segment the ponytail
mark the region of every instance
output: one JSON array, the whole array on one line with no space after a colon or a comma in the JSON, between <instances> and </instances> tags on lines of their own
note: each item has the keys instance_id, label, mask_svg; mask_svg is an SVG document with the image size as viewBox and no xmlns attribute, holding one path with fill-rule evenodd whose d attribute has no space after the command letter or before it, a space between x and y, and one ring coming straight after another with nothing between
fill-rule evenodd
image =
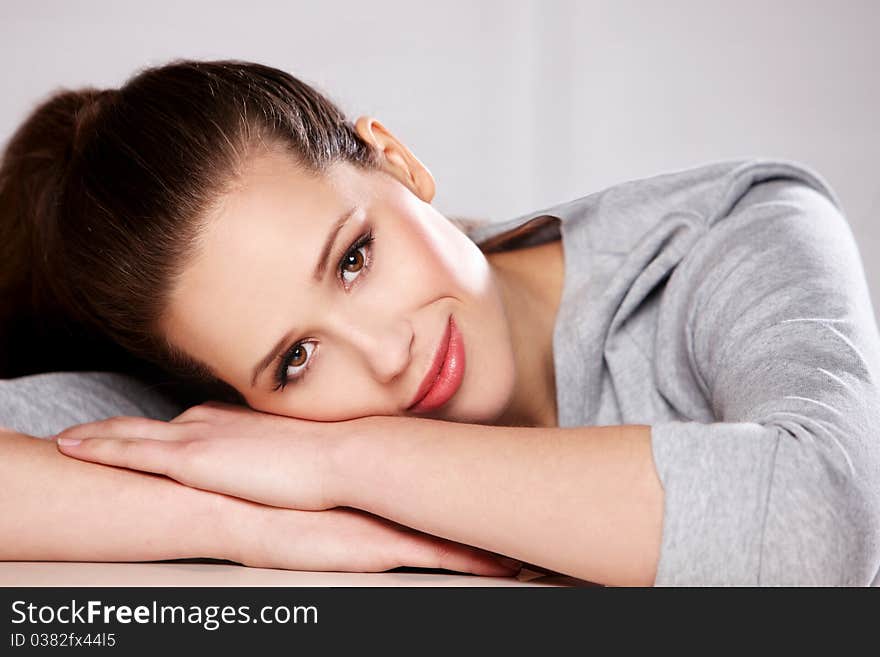
<instances>
[{"instance_id":1,"label":"ponytail","mask_svg":"<svg viewBox=\"0 0 880 657\"><path fill-rule=\"evenodd\" d=\"M85 89L57 91L38 105L8 141L0 161L0 379L48 371L79 370L118 370L132 367L144 374L148 368L140 368L121 348L71 318L52 291L54 280L64 275L59 269L54 254L61 245L58 236L59 208L71 160L97 127L103 105L112 100L116 90Z\"/></svg>"}]
</instances>

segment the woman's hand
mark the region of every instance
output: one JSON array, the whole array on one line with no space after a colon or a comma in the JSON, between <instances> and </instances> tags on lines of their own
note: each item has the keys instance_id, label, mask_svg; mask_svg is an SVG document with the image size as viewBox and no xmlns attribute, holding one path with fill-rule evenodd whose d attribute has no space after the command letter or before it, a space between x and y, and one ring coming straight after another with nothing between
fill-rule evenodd
<instances>
[{"instance_id":1,"label":"woman's hand","mask_svg":"<svg viewBox=\"0 0 880 657\"><path fill-rule=\"evenodd\" d=\"M358 572L379 572L400 566L439 568L483 575L508 576L518 571L499 555L418 531L372 514L340 506L339 489L332 474L332 453L339 441L357 431L359 420L331 423L314 422L257 412L240 406L211 402L190 408L169 422L137 417L121 416L70 427L55 436L59 451L78 459L165 475L188 486L226 494L217 496L217 548L213 554L248 566L297 570ZM65 439L82 440L78 445L64 445Z\"/></svg>"},{"instance_id":2,"label":"woman's hand","mask_svg":"<svg viewBox=\"0 0 880 657\"><path fill-rule=\"evenodd\" d=\"M317 512L281 509L228 498L241 508L223 514L222 557L252 567L313 571L380 572L402 566L443 569L487 576L513 576L522 566L496 554L423 533L374 515L345 507Z\"/></svg>"},{"instance_id":3,"label":"woman's hand","mask_svg":"<svg viewBox=\"0 0 880 657\"><path fill-rule=\"evenodd\" d=\"M140 417L120 416L70 427L56 435L56 444L62 453L79 459L164 475L188 486L226 494L267 505L310 511L329 509L343 504L332 468L333 452L341 441L355 431L358 420L338 422L317 422L258 412L245 407L217 402L208 402L189 409L169 422Z\"/></svg>"}]
</instances>

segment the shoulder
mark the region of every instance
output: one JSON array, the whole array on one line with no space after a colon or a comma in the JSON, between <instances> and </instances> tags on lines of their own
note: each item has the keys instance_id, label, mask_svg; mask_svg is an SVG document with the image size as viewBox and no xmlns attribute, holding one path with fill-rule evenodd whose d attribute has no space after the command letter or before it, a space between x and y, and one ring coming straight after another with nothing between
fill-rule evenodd
<instances>
[{"instance_id":1,"label":"shoulder","mask_svg":"<svg viewBox=\"0 0 880 657\"><path fill-rule=\"evenodd\" d=\"M739 196L723 214L713 218L682 263L688 275L701 280L714 276L738 275L745 282L756 276L772 276L776 283L798 282L802 285L812 284L827 288L828 284L848 286L866 284L859 249L848 221L835 197L801 179L781 178L761 181L752 185Z\"/></svg>"},{"instance_id":2,"label":"shoulder","mask_svg":"<svg viewBox=\"0 0 880 657\"><path fill-rule=\"evenodd\" d=\"M93 371L89 372L50 372L0 380L0 425L16 431L39 437L52 435L72 425L119 415L133 415L168 420L183 411L182 407L168 396L137 378L122 373Z\"/></svg>"},{"instance_id":3,"label":"shoulder","mask_svg":"<svg viewBox=\"0 0 880 657\"><path fill-rule=\"evenodd\" d=\"M659 321L662 330L678 336L690 362L694 363L707 383L715 376L742 381L746 374L733 366L733 359L768 375L775 366L783 378L793 376L781 363L792 364L811 355L844 370L860 376L880 365L880 343L861 256L847 219L834 198L801 179L779 178L753 183L703 229L672 274L664 294Z\"/></svg>"}]
</instances>

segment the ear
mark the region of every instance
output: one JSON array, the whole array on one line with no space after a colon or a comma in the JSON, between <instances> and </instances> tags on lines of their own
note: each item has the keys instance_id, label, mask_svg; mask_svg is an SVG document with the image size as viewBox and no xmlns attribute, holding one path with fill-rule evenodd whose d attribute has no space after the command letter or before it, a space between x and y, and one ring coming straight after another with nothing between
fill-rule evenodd
<instances>
[{"instance_id":1,"label":"ear","mask_svg":"<svg viewBox=\"0 0 880 657\"><path fill-rule=\"evenodd\" d=\"M383 169L395 177L421 199L427 203L431 203L436 191L434 178L430 172L408 148L373 117L362 116L357 119L354 127L359 136L366 142L373 146L381 155L383 160Z\"/></svg>"}]
</instances>

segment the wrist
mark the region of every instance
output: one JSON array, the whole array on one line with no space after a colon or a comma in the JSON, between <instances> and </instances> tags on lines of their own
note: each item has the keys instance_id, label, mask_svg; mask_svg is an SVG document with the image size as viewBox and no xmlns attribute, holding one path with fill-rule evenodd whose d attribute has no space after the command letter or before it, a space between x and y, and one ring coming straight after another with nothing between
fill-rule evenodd
<instances>
[{"instance_id":1,"label":"wrist","mask_svg":"<svg viewBox=\"0 0 880 657\"><path fill-rule=\"evenodd\" d=\"M403 439L413 427L409 424L423 420L398 416L368 416L348 421L349 429L341 433L339 440L335 442L330 454L328 469L328 478L338 506L347 506L375 513L378 507L384 505L383 493L389 476L393 476L392 456L399 456L394 448L398 438Z\"/></svg>"},{"instance_id":2,"label":"wrist","mask_svg":"<svg viewBox=\"0 0 880 657\"><path fill-rule=\"evenodd\" d=\"M337 433L331 441L325 466L325 479L328 483L327 498L330 506L346 506L369 511L363 485L366 474L370 471L372 463L381 449L382 438L387 435L391 425L396 418L383 416L368 416L346 421L344 430Z\"/></svg>"},{"instance_id":3,"label":"wrist","mask_svg":"<svg viewBox=\"0 0 880 657\"><path fill-rule=\"evenodd\" d=\"M196 489L188 489L195 493L190 512L187 516L188 526L183 530L190 539L186 549L190 556L236 561L241 552L240 537L246 534L247 510L243 508L253 504L234 497L218 493Z\"/></svg>"}]
</instances>

